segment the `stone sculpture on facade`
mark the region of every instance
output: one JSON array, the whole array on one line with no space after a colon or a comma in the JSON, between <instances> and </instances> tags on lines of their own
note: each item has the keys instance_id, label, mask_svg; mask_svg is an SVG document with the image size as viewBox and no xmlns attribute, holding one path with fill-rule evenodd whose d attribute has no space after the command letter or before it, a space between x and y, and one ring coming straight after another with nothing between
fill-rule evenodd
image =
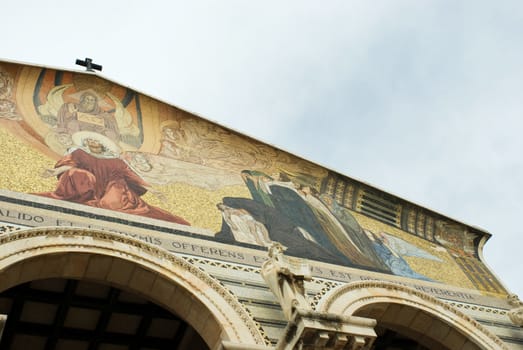
<instances>
[{"instance_id":1,"label":"stone sculpture on facade","mask_svg":"<svg viewBox=\"0 0 523 350\"><path fill-rule=\"evenodd\" d=\"M276 345L274 350L307 350L328 349L366 350L370 349L376 337L374 329L376 321L371 319L320 312L313 310L306 296L304 282L312 279L312 274L310 266L300 259L287 257L283 255L285 248L278 242L273 242L269 249L269 258L262 266L261 275L281 305L283 313L288 322L283 335Z\"/></svg>"},{"instance_id":2,"label":"stone sculpture on facade","mask_svg":"<svg viewBox=\"0 0 523 350\"><path fill-rule=\"evenodd\" d=\"M523 303L516 294L509 294L507 298L508 298L508 301L509 305L514 306L508 313L508 315L512 322L516 325L520 327L523 327Z\"/></svg>"},{"instance_id":3,"label":"stone sculpture on facade","mask_svg":"<svg viewBox=\"0 0 523 350\"><path fill-rule=\"evenodd\" d=\"M269 259L262 266L261 274L271 290L281 304L284 315L287 320L291 320L294 310L299 309L310 310L310 303L307 299L305 292L304 283L305 280L311 280L311 271L310 266L298 260L292 260L284 256L283 253L285 248L278 242L274 242L269 248Z\"/></svg>"}]
</instances>

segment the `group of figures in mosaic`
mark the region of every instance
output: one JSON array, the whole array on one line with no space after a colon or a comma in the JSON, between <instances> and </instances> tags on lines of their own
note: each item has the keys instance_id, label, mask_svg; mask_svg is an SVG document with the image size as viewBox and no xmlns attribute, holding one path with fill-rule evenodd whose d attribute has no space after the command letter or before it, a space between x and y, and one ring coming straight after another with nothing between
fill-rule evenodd
<instances>
[{"instance_id":1,"label":"group of figures in mosaic","mask_svg":"<svg viewBox=\"0 0 523 350\"><path fill-rule=\"evenodd\" d=\"M199 118L166 109L159 118L153 131L147 121L151 116L142 116L141 96L128 89L118 97L112 89L114 85L89 75L73 74L67 82L58 83L63 76L55 75L50 80L43 69L33 92L34 110L38 120L20 116L15 107L1 110L3 119L27 124L55 156L57 162L41 175L45 177L57 177L56 187L32 194L166 221L186 226L196 224L178 214L147 202L142 196L149 192L165 203L164 185L175 183L187 184L209 191L214 191L232 186L239 186L248 190L249 196L225 196L213 206L223 222L214 237L219 241L266 249L277 241L287 248L287 254L335 264L358 267L428 281L433 279L414 271L406 258L413 257L436 263L442 262L436 251L429 251L387 232L364 229L349 210L337 202L330 194L321 191L321 183L328 175L328 171L311 163L295 158L284 152L244 137ZM0 100L13 101L13 78L4 72L0 77Z\"/></svg>"}]
</instances>

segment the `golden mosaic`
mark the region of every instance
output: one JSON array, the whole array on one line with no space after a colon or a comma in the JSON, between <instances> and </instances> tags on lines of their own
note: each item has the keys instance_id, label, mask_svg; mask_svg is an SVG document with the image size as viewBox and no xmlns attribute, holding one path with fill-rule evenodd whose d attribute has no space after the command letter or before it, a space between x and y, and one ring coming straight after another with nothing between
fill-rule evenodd
<instances>
[{"instance_id":1,"label":"golden mosaic","mask_svg":"<svg viewBox=\"0 0 523 350\"><path fill-rule=\"evenodd\" d=\"M398 277L476 289L486 293L503 294L505 290L479 258L479 242L489 235L466 227L353 180L124 87L88 73L77 73L11 64L0 64L0 145L3 151L0 160L4 166L0 189L28 194L51 201L74 203L93 208L160 220L176 225L178 231L205 232L206 238L228 244L264 251L274 240L286 247L286 255L305 258L323 263L383 273Z\"/></svg>"}]
</instances>

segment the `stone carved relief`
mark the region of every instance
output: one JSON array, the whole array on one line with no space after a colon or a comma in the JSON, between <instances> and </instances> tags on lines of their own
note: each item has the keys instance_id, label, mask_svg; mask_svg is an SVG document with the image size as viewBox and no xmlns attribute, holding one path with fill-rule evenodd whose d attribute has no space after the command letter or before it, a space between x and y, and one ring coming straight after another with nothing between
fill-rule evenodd
<instances>
[{"instance_id":1,"label":"stone carved relief","mask_svg":"<svg viewBox=\"0 0 523 350\"><path fill-rule=\"evenodd\" d=\"M306 264L301 260L288 258L283 255L284 248L279 242L274 242L269 248L269 259L262 266L261 274L271 290L280 303L286 320L291 320L293 314L296 309L300 309L307 310L312 308L305 294L304 281L308 281L312 279L312 274L310 266Z\"/></svg>"},{"instance_id":2,"label":"stone carved relief","mask_svg":"<svg viewBox=\"0 0 523 350\"><path fill-rule=\"evenodd\" d=\"M523 303L516 294L509 294L507 298L508 300L509 305L514 306L508 313L508 315L511 321L516 325L520 327L523 327Z\"/></svg>"}]
</instances>

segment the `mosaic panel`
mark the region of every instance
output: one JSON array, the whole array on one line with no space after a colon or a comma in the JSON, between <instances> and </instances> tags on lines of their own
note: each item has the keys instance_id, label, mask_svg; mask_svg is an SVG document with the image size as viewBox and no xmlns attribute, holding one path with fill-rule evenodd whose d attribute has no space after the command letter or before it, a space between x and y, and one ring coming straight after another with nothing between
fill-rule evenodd
<instances>
[{"instance_id":1,"label":"mosaic panel","mask_svg":"<svg viewBox=\"0 0 523 350\"><path fill-rule=\"evenodd\" d=\"M0 140L3 175L0 179L0 189L23 193L53 201L66 202L174 224L180 232L194 227L218 242L264 250L275 240L288 248L286 254L332 264L431 282L439 282L492 293L504 293L502 288L478 257L478 242L488 235L457 223L277 149L89 73L77 73L0 62Z\"/></svg>"}]
</instances>

